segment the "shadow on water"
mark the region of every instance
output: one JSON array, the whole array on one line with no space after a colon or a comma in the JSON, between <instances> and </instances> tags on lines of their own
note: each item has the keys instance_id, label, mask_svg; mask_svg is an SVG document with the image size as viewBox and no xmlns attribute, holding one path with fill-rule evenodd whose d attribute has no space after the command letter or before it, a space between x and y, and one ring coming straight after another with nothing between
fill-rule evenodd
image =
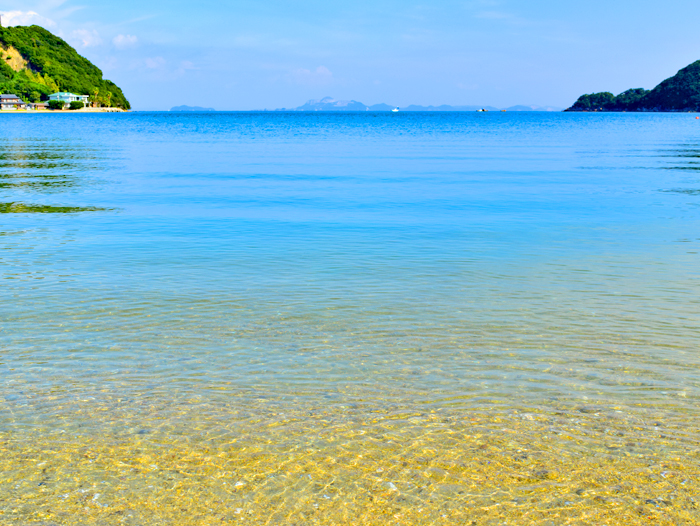
<instances>
[{"instance_id":1,"label":"shadow on water","mask_svg":"<svg viewBox=\"0 0 700 526\"><path fill-rule=\"evenodd\" d=\"M674 193L687 195L696 196L700 195L700 189L688 189L678 188L675 188L671 189L664 189L660 190L661 192L668 193Z\"/></svg>"},{"instance_id":2,"label":"shadow on water","mask_svg":"<svg viewBox=\"0 0 700 526\"><path fill-rule=\"evenodd\" d=\"M0 213L70 213L107 210L103 208L91 206L63 206L59 204L36 204L38 194L54 194L81 189L87 186L100 184L93 174L104 170L104 160L98 151L93 148L82 148L73 141L30 139L7 139L0 141L0 192L4 192L5 202L0 202Z\"/></svg>"},{"instance_id":3,"label":"shadow on water","mask_svg":"<svg viewBox=\"0 0 700 526\"><path fill-rule=\"evenodd\" d=\"M106 208L94 207L64 206L39 205L33 204L28 204L16 202L8 202L4 203L0 203L0 213L72 213L92 211L100 211L111 210Z\"/></svg>"}]
</instances>

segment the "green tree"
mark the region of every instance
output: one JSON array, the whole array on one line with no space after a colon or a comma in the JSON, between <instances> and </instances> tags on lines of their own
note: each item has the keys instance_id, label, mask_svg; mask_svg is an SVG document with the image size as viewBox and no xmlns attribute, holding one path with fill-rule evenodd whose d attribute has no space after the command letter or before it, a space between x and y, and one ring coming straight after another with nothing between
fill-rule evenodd
<instances>
[{"instance_id":1,"label":"green tree","mask_svg":"<svg viewBox=\"0 0 700 526\"><path fill-rule=\"evenodd\" d=\"M71 110L76 110L81 109L84 107L84 103L80 101L72 101L71 103L70 101L69 108Z\"/></svg>"},{"instance_id":2,"label":"green tree","mask_svg":"<svg viewBox=\"0 0 700 526\"><path fill-rule=\"evenodd\" d=\"M604 111L615 102L615 97L610 91L590 94L582 95L568 111Z\"/></svg>"},{"instance_id":3,"label":"green tree","mask_svg":"<svg viewBox=\"0 0 700 526\"><path fill-rule=\"evenodd\" d=\"M648 110L659 111L700 111L700 61L696 61L682 69L675 75L663 81L646 95L639 105Z\"/></svg>"},{"instance_id":4,"label":"green tree","mask_svg":"<svg viewBox=\"0 0 700 526\"><path fill-rule=\"evenodd\" d=\"M63 106L65 105L63 101L55 100L49 100L48 105L50 109L55 110L61 110L65 107Z\"/></svg>"},{"instance_id":5,"label":"green tree","mask_svg":"<svg viewBox=\"0 0 700 526\"><path fill-rule=\"evenodd\" d=\"M642 88L637 88L635 89L630 89L616 96L614 103L611 105L611 109L615 111L634 111L638 105L649 92Z\"/></svg>"},{"instance_id":6,"label":"green tree","mask_svg":"<svg viewBox=\"0 0 700 526\"><path fill-rule=\"evenodd\" d=\"M26 68L14 72L5 59L0 59L0 89L6 93L15 93L22 98L30 100L34 92L38 92L42 100L47 100L49 94L59 91L67 91L82 95L95 94L96 89L101 93L111 92L108 105L128 109L130 105L120 88L110 81L103 78L102 72L63 40L40 26L17 26L8 28L0 28L0 46L9 52L11 47L19 53L27 63ZM99 102L96 97L92 102ZM3 52L3 58L8 54Z\"/></svg>"}]
</instances>

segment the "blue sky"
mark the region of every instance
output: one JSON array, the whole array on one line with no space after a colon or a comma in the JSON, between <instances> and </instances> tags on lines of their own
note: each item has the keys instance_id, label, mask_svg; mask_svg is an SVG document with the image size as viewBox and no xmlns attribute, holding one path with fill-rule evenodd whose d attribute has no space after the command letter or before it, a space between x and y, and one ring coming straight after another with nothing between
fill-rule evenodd
<instances>
[{"instance_id":1,"label":"blue sky","mask_svg":"<svg viewBox=\"0 0 700 526\"><path fill-rule=\"evenodd\" d=\"M221 110L291 107L329 95L339 99L354 99L369 104L382 102L402 106L413 104L491 105L501 107L517 104L568 106L582 93L608 90L617 93L632 87L650 88L700 56L700 2L683 0L667 3L624 0L575 2L547 0L451 0L424 2L409 0L357 0L353 2L257 0L224 1L124 0L113 2L90 0L52 0L8 2L0 0L5 25L39 24L66 39L123 89L135 109L166 109L179 104L211 106Z\"/></svg>"}]
</instances>

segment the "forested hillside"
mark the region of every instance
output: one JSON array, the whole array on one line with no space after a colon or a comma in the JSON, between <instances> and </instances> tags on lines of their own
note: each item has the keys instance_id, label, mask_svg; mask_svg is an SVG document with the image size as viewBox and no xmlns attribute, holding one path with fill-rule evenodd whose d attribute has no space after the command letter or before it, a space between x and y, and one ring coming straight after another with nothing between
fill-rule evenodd
<instances>
[{"instance_id":1,"label":"forested hillside","mask_svg":"<svg viewBox=\"0 0 700 526\"><path fill-rule=\"evenodd\" d=\"M117 107L129 110L130 105L119 87L111 81L103 79L101 70L79 54L65 41L39 26L20 26L0 29L0 92L16 94L28 102L36 102L48 100L48 95L60 91L65 91L83 95L89 95L91 102L96 100L99 106Z\"/></svg>"},{"instance_id":2,"label":"forested hillside","mask_svg":"<svg viewBox=\"0 0 700 526\"><path fill-rule=\"evenodd\" d=\"M641 88L628 90L616 96L609 92L604 92L582 95L567 111L646 111L659 112L700 111L700 61L696 61L682 69L675 75L663 81L650 92Z\"/></svg>"}]
</instances>

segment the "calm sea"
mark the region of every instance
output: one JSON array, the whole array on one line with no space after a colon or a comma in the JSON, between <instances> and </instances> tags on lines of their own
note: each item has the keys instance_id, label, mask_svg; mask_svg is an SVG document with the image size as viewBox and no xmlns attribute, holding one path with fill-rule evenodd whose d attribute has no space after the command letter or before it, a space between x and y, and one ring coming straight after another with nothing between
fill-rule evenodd
<instances>
[{"instance_id":1,"label":"calm sea","mask_svg":"<svg viewBox=\"0 0 700 526\"><path fill-rule=\"evenodd\" d=\"M700 121L687 114L426 113L217 113L201 114L129 113L97 115L1 115L0 145L0 520L12 524L221 524L528 524L618 520L679 524L700 519L695 504L700 495Z\"/></svg>"}]
</instances>

